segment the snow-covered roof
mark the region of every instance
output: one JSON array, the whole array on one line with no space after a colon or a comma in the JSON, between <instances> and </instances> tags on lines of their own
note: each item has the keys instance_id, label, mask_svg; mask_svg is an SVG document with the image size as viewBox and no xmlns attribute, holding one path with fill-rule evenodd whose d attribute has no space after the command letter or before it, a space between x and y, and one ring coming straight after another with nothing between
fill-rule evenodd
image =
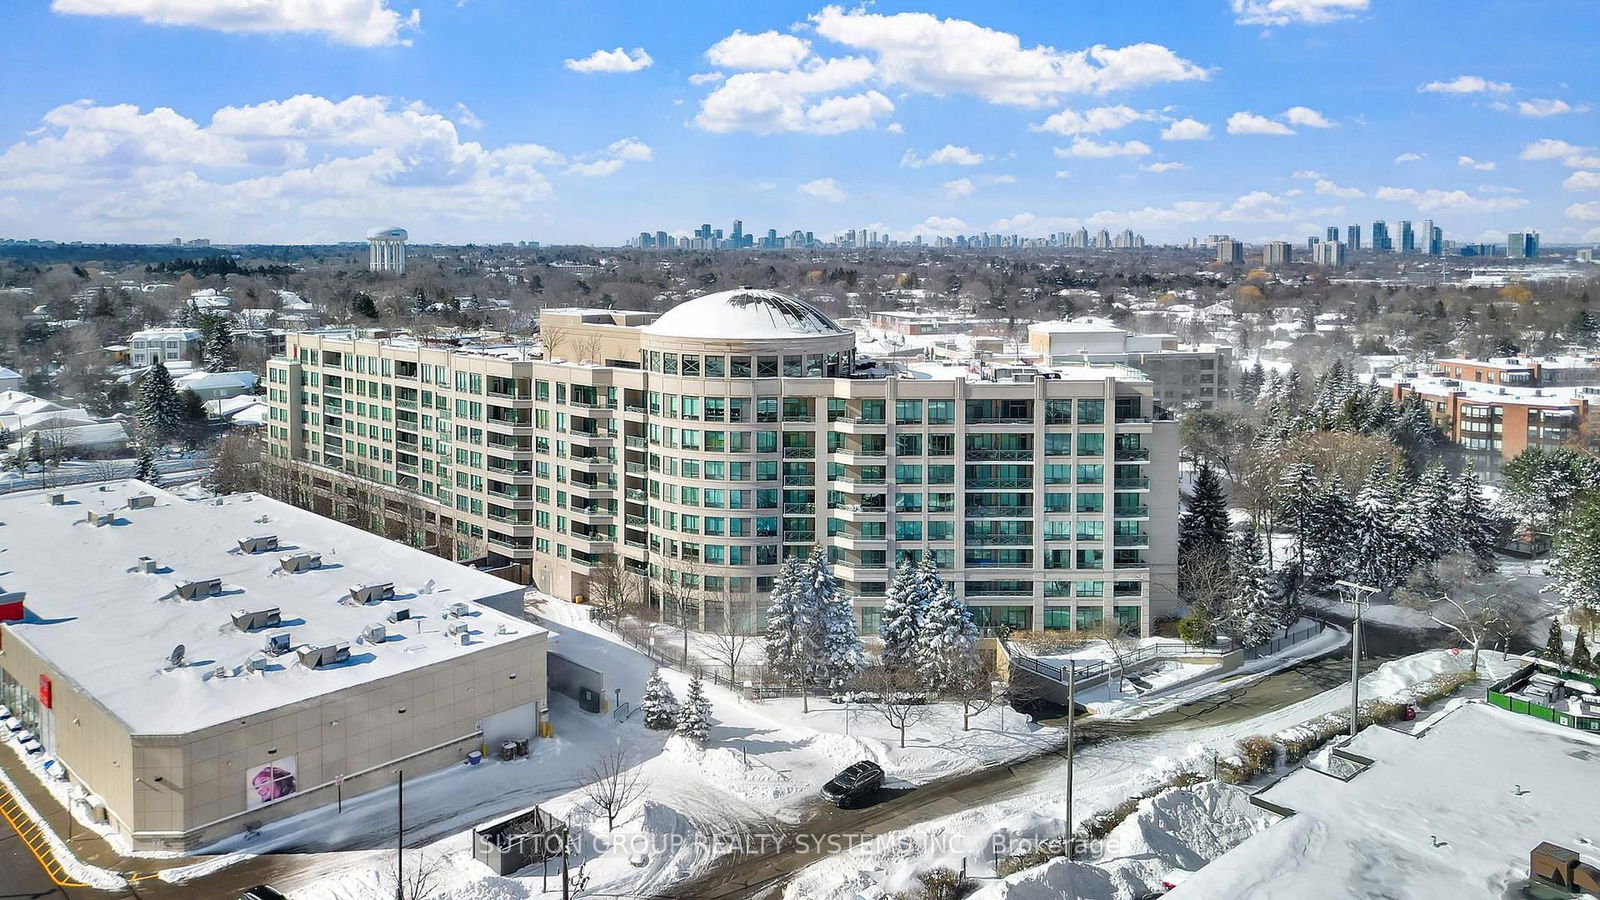
<instances>
[{"instance_id":1,"label":"snow-covered roof","mask_svg":"<svg viewBox=\"0 0 1600 900\"><path fill-rule=\"evenodd\" d=\"M21 374L15 370L4 366L0 366L0 379L5 379L20 378Z\"/></svg>"},{"instance_id":2,"label":"snow-covered roof","mask_svg":"<svg viewBox=\"0 0 1600 900\"><path fill-rule=\"evenodd\" d=\"M231 495L217 502L189 500L135 481L118 481L101 490L93 485L0 495L0 545L6 548L0 572L0 591L26 591L27 620L6 625L6 640L24 642L56 672L117 717L134 733L184 733L455 658L543 631L537 625L469 603L467 644L446 634L450 604L522 595L520 586L256 494ZM269 634L289 633L294 646L350 643L350 661L316 670L302 666L293 652L268 659L261 652ZM283 625L247 634L233 626L233 613L280 608ZM395 599L362 606L347 603L351 586L393 582ZM402 607L416 620L388 625L388 640L377 644L356 643L359 635ZM177 599L176 584L220 578L221 594L194 600ZM279 560L298 552L321 553L323 567L285 575ZM260 535L276 535L280 549L251 555L240 551L237 541ZM99 527L86 521L89 511L111 511L114 522ZM128 498L142 493L156 498L149 508L129 509ZM187 664L171 669L168 655L183 643ZM135 566L141 555L156 560L156 573L140 573ZM49 493L65 493L67 505L49 505ZM249 672L250 658L264 659L263 671Z\"/></svg>"},{"instance_id":3,"label":"snow-covered roof","mask_svg":"<svg viewBox=\"0 0 1600 900\"><path fill-rule=\"evenodd\" d=\"M179 390L188 389L197 390L238 389L248 390L254 387L257 382L257 377L254 372L244 371L212 372L200 371L175 379L175 384Z\"/></svg>"},{"instance_id":4,"label":"snow-covered roof","mask_svg":"<svg viewBox=\"0 0 1600 900\"><path fill-rule=\"evenodd\" d=\"M642 333L664 337L719 339L765 339L849 334L849 332L810 303L787 294L766 290L741 288L735 290L712 293L688 300L668 310L652 323L642 327Z\"/></svg>"},{"instance_id":5,"label":"snow-covered roof","mask_svg":"<svg viewBox=\"0 0 1600 900\"><path fill-rule=\"evenodd\" d=\"M1382 727L1366 728L1347 749L1377 762L1345 783L1305 769L1296 770L1258 796L1297 811L1190 875L1172 896L1197 898L1335 900L1358 896L1382 896L1400 900L1517 896L1526 879L1530 851L1543 840L1581 852L1590 865L1600 861L1593 845L1595 757L1600 756L1600 737L1479 704L1467 704L1436 723L1420 739Z\"/></svg>"}]
</instances>

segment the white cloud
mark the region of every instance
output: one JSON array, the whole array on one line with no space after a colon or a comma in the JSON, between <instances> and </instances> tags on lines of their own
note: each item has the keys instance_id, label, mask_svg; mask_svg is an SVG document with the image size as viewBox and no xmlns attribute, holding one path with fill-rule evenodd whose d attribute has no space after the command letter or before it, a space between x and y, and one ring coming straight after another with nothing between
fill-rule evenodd
<instances>
[{"instance_id":1,"label":"white cloud","mask_svg":"<svg viewBox=\"0 0 1600 900\"><path fill-rule=\"evenodd\" d=\"M582 73L628 73L641 70L652 65L653 60L643 48L636 47L630 52L621 47L610 50L597 49L589 55L580 59L565 59L563 65L569 70Z\"/></svg>"},{"instance_id":2,"label":"white cloud","mask_svg":"<svg viewBox=\"0 0 1600 900\"><path fill-rule=\"evenodd\" d=\"M1331 128L1335 126L1328 120L1319 111L1303 106L1294 106L1285 111L1284 116L1290 124L1315 128Z\"/></svg>"},{"instance_id":3,"label":"white cloud","mask_svg":"<svg viewBox=\"0 0 1600 900\"><path fill-rule=\"evenodd\" d=\"M1600 168L1600 156L1593 155L1593 148L1572 144L1566 141L1545 138L1525 145L1519 154L1519 160L1534 161L1559 160L1569 168Z\"/></svg>"},{"instance_id":4,"label":"white cloud","mask_svg":"<svg viewBox=\"0 0 1600 900\"><path fill-rule=\"evenodd\" d=\"M951 200L964 198L973 194L976 189L970 178L962 178L944 182L941 186L946 198Z\"/></svg>"},{"instance_id":5,"label":"white cloud","mask_svg":"<svg viewBox=\"0 0 1600 900\"><path fill-rule=\"evenodd\" d=\"M407 15L389 6L389 0L297 0L293 2L262 2L258 0L52 0L51 8L55 13L67 14L134 17L148 24L197 27L232 33L292 33L321 34L336 42L367 47L410 43L402 35L420 27L420 11L413 9Z\"/></svg>"},{"instance_id":6,"label":"white cloud","mask_svg":"<svg viewBox=\"0 0 1600 900\"><path fill-rule=\"evenodd\" d=\"M457 114L456 120L459 125L476 130L484 127L485 123L468 107L463 103L457 102L456 107Z\"/></svg>"},{"instance_id":7,"label":"white cloud","mask_svg":"<svg viewBox=\"0 0 1600 900\"><path fill-rule=\"evenodd\" d=\"M1141 166L1141 170L1156 173L1161 173L1180 170L1187 168L1182 162L1157 162Z\"/></svg>"},{"instance_id":8,"label":"white cloud","mask_svg":"<svg viewBox=\"0 0 1600 900\"><path fill-rule=\"evenodd\" d=\"M1563 187L1568 190L1575 191L1589 191L1600 190L1600 172L1586 171L1576 171L1563 181Z\"/></svg>"},{"instance_id":9,"label":"white cloud","mask_svg":"<svg viewBox=\"0 0 1600 900\"><path fill-rule=\"evenodd\" d=\"M146 110L130 105L101 105L86 99L51 110L29 137L0 151L0 192L23 197L34 211L32 230L43 224L91 237L130 239L155 231L204 233L222 239L303 241L361 234L374 221L398 221L440 235L465 223L530 223L554 191L546 171L566 162L566 156L537 143L509 144L493 148L462 139L456 122L421 105L359 95L338 100L302 94L291 98L216 110L205 124L164 108ZM637 159L639 147L623 146L621 152Z\"/></svg>"},{"instance_id":10,"label":"white cloud","mask_svg":"<svg viewBox=\"0 0 1600 900\"><path fill-rule=\"evenodd\" d=\"M1148 155L1152 152L1148 145L1140 141L1114 142L1098 143L1092 140L1080 137L1075 139L1069 148L1054 148L1053 153L1060 158L1091 158L1136 157Z\"/></svg>"},{"instance_id":11,"label":"white cloud","mask_svg":"<svg viewBox=\"0 0 1600 900\"><path fill-rule=\"evenodd\" d=\"M1417 90L1424 92L1461 94L1488 93L1504 94L1514 89L1509 83L1491 81L1477 75L1461 75L1449 81L1435 81L1424 84Z\"/></svg>"},{"instance_id":12,"label":"white cloud","mask_svg":"<svg viewBox=\"0 0 1600 900\"><path fill-rule=\"evenodd\" d=\"M1305 169L1294 171L1291 177L1298 179L1313 180L1323 179L1324 175L1316 170Z\"/></svg>"},{"instance_id":13,"label":"white cloud","mask_svg":"<svg viewBox=\"0 0 1600 900\"><path fill-rule=\"evenodd\" d=\"M906 150L902 157L901 166L915 168L940 165L973 166L981 164L987 157L964 146L951 145L947 144L924 157L919 157L914 150Z\"/></svg>"},{"instance_id":14,"label":"white cloud","mask_svg":"<svg viewBox=\"0 0 1600 900\"><path fill-rule=\"evenodd\" d=\"M1459 155L1457 161L1458 167L1472 169L1480 171L1492 171L1496 168L1496 164L1492 161L1479 161L1468 155Z\"/></svg>"},{"instance_id":15,"label":"white cloud","mask_svg":"<svg viewBox=\"0 0 1600 900\"><path fill-rule=\"evenodd\" d=\"M886 15L831 5L811 17L818 36L873 55L879 77L885 84L937 95L968 94L996 104L1038 106L1053 103L1066 94L1101 93L1161 83L1207 79L1210 73L1159 44L1141 43L1113 49L1100 44L1078 51L1063 51L1043 45L1025 49L1017 35L980 26L970 21L915 12Z\"/></svg>"},{"instance_id":16,"label":"white cloud","mask_svg":"<svg viewBox=\"0 0 1600 900\"><path fill-rule=\"evenodd\" d=\"M1422 160L1426 154L1407 152L1399 155L1394 158L1394 162L1397 164L1413 162Z\"/></svg>"},{"instance_id":17,"label":"white cloud","mask_svg":"<svg viewBox=\"0 0 1600 900\"><path fill-rule=\"evenodd\" d=\"M765 134L788 132L835 134L875 127L877 121L893 113L894 104L877 90L860 90L855 93L837 93L858 87L873 75L873 63L855 56L822 61L814 59L797 69L785 71L735 73L702 100L694 123L704 130L721 133L743 131Z\"/></svg>"},{"instance_id":18,"label":"white cloud","mask_svg":"<svg viewBox=\"0 0 1600 900\"><path fill-rule=\"evenodd\" d=\"M885 127L885 133L894 134L904 134L904 129L902 124L897 122L892 122Z\"/></svg>"},{"instance_id":19,"label":"white cloud","mask_svg":"<svg viewBox=\"0 0 1600 900\"><path fill-rule=\"evenodd\" d=\"M995 220L990 225L988 230L1001 233L1014 232L1034 235L1078 228L1083 224L1082 220L1072 217L1037 215L1030 212L1022 212L1014 215Z\"/></svg>"},{"instance_id":20,"label":"white cloud","mask_svg":"<svg viewBox=\"0 0 1600 900\"><path fill-rule=\"evenodd\" d=\"M1050 116L1042 122L1030 126L1030 130L1067 135L1096 134L1106 131L1119 129L1146 117L1142 113L1124 105L1091 108L1081 112L1066 109Z\"/></svg>"},{"instance_id":21,"label":"white cloud","mask_svg":"<svg viewBox=\"0 0 1600 900\"><path fill-rule=\"evenodd\" d=\"M696 85L714 84L725 79L725 73L713 71L712 72L696 73L689 75L688 80L691 84Z\"/></svg>"},{"instance_id":22,"label":"white cloud","mask_svg":"<svg viewBox=\"0 0 1600 900\"><path fill-rule=\"evenodd\" d=\"M929 234L950 237L965 233L970 230L970 226L963 220L957 217L945 216L931 216L911 229L912 234Z\"/></svg>"},{"instance_id":23,"label":"white cloud","mask_svg":"<svg viewBox=\"0 0 1600 900\"><path fill-rule=\"evenodd\" d=\"M818 198L830 203L840 203L849 197L848 193L835 178L820 178L800 184L796 189L799 193Z\"/></svg>"},{"instance_id":24,"label":"white cloud","mask_svg":"<svg viewBox=\"0 0 1600 900\"><path fill-rule=\"evenodd\" d=\"M1193 118L1184 118L1174 122L1163 129L1160 136L1163 140L1172 141L1207 140L1211 138L1211 131L1210 126Z\"/></svg>"},{"instance_id":25,"label":"white cloud","mask_svg":"<svg viewBox=\"0 0 1600 900\"><path fill-rule=\"evenodd\" d=\"M585 162L575 162L567 168L568 173L586 177L604 177L614 174L622 168L625 163L620 159L611 158Z\"/></svg>"},{"instance_id":26,"label":"white cloud","mask_svg":"<svg viewBox=\"0 0 1600 900\"><path fill-rule=\"evenodd\" d=\"M648 145L632 137L619 140L608 146L606 152L616 158L631 162L639 162L650 161L653 157L653 151Z\"/></svg>"},{"instance_id":27,"label":"white cloud","mask_svg":"<svg viewBox=\"0 0 1600 900\"><path fill-rule=\"evenodd\" d=\"M1370 0L1231 0L1237 24L1248 25L1279 26L1293 24L1324 24L1348 18L1366 10Z\"/></svg>"},{"instance_id":28,"label":"white cloud","mask_svg":"<svg viewBox=\"0 0 1600 900\"><path fill-rule=\"evenodd\" d=\"M757 34L749 34L737 29L705 51L705 57L713 66L737 70L769 70L794 68L809 54L810 45L806 40L772 30Z\"/></svg>"},{"instance_id":29,"label":"white cloud","mask_svg":"<svg viewBox=\"0 0 1600 900\"><path fill-rule=\"evenodd\" d=\"M1016 184L1018 180L1015 176L1007 174L990 176L987 180L991 184Z\"/></svg>"},{"instance_id":30,"label":"white cloud","mask_svg":"<svg viewBox=\"0 0 1600 900\"><path fill-rule=\"evenodd\" d=\"M1585 113L1591 108L1586 105L1573 105L1561 99L1543 99L1535 98L1530 100L1518 101L1517 110L1519 114L1526 117L1541 118L1571 113Z\"/></svg>"},{"instance_id":31,"label":"white cloud","mask_svg":"<svg viewBox=\"0 0 1600 900\"><path fill-rule=\"evenodd\" d=\"M1054 176L1058 179L1065 179L1070 178L1071 174L1070 170L1059 169L1054 172Z\"/></svg>"},{"instance_id":32,"label":"white cloud","mask_svg":"<svg viewBox=\"0 0 1600 900\"><path fill-rule=\"evenodd\" d=\"M1342 187L1327 179L1317 179L1313 187L1315 194L1343 198L1357 198L1366 196L1363 190L1352 187Z\"/></svg>"},{"instance_id":33,"label":"white cloud","mask_svg":"<svg viewBox=\"0 0 1600 900\"><path fill-rule=\"evenodd\" d=\"M1445 190L1435 189L1419 190L1411 188L1379 187L1374 196L1379 200L1410 203L1422 212L1493 212L1506 211L1527 206L1529 201L1519 197L1504 196L1489 198L1475 197L1462 190Z\"/></svg>"},{"instance_id":34,"label":"white cloud","mask_svg":"<svg viewBox=\"0 0 1600 900\"><path fill-rule=\"evenodd\" d=\"M1588 221L1600 221L1600 200L1583 203L1576 203L1568 206L1565 210L1566 217Z\"/></svg>"},{"instance_id":35,"label":"white cloud","mask_svg":"<svg viewBox=\"0 0 1600 900\"><path fill-rule=\"evenodd\" d=\"M1227 130L1229 134L1286 136L1295 134L1295 131L1284 124L1265 117L1245 111L1232 113L1227 122Z\"/></svg>"}]
</instances>

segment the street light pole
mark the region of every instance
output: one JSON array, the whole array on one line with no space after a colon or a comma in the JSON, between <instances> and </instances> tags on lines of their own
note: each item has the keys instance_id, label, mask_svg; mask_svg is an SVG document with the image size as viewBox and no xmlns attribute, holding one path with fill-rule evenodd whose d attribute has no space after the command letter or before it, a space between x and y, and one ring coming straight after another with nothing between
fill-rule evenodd
<instances>
[{"instance_id":1,"label":"street light pole","mask_svg":"<svg viewBox=\"0 0 1600 900\"><path fill-rule=\"evenodd\" d=\"M1075 734L1076 705L1075 700L1075 660L1068 658L1067 663L1068 715L1065 814L1066 854L1069 861L1073 856L1073 832L1074 828L1073 813Z\"/></svg>"},{"instance_id":2,"label":"street light pole","mask_svg":"<svg viewBox=\"0 0 1600 900\"><path fill-rule=\"evenodd\" d=\"M397 770L397 815L396 900L405 900L404 894L403 869L404 831L403 808L403 770Z\"/></svg>"},{"instance_id":3,"label":"street light pole","mask_svg":"<svg viewBox=\"0 0 1600 900\"><path fill-rule=\"evenodd\" d=\"M1354 740L1359 730L1359 661L1360 655L1362 614L1372 595L1379 592L1379 588L1359 584L1351 581L1339 580L1334 584L1350 592L1350 599L1345 600L1355 608L1355 614L1352 626L1352 690L1350 716L1350 737Z\"/></svg>"}]
</instances>

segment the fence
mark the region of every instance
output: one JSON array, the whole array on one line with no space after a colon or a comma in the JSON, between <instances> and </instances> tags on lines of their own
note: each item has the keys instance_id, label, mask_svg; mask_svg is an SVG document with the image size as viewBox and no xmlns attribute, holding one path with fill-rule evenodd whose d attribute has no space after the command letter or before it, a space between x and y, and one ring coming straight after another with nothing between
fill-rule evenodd
<instances>
[{"instance_id":1,"label":"fence","mask_svg":"<svg viewBox=\"0 0 1600 900\"><path fill-rule=\"evenodd\" d=\"M1313 625L1302 627L1270 641L1243 650L1244 660L1254 660L1266 655L1272 655L1322 633L1326 627L1326 623L1316 619Z\"/></svg>"},{"instance_id":2,"label":"fence","mask_svg":"<svg viewBox=\"0 0 1600 900\"><path fill-rule=\"evenodd\" d=\"M611 620L596 620L626 643L659 664L671 668L695 672L721 686L763 698L800 694L786 683L773 680L766 667L758 665L729 665L695 658L692 649L687 657L680 635L665 639L656 630L654 624L629 618L619 622ZM738 656L760 654L762 641L759 635L719 636L708 634L708 640L742 640L746 642ZM728 655L734 655L730 646Z\"/></svg>"},{"instance_id":3,"label":"fence","mask_svg":"<svg viewBox=\"0 0 1600 900\"><path fill-rule=\"evenodd\" d=\"M1078 661L1072 666L1076 686L1080 688L1094 687L1114 674L1122 676L1150 662L1161 659L1213 656L1219 659L1226 654L1225 650L1182 644L1157 644L1139 648L1111 661L1103 660ZM1007 650L1010 667L1062 684L1067 682L1067 667L1065 663L1026 655L1008 641Z\"/></svg>"}]
</instances>

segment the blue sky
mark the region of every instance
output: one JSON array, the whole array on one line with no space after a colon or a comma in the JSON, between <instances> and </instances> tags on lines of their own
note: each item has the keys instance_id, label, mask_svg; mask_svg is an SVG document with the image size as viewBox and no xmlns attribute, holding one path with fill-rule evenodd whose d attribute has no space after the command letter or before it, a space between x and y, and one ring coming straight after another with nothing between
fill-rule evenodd
<instances>
[{"instance_id":1,"label":"blue sky","mask_svg":"<svg viewBox=\"0 0 1600 900\"><path fill-rule=\"evenodd\" d=\"M145 241L204 236L221 242L357 240L371 224L403 224L418 241L618 242L642 230L683 232L702 223L831 233L866 226L899 236L1131 227L1158 241L1225 231L1249 239L1301 239L1328 224L1431 218L1457 240L1504 239L1504 231L1536 226L1549 242L1600 242L1600 21L1591 2L1552 0L1191 0L1144 3L876 3L866 7L780 2L621 3L512 0L302 0L291 8L263 10L251 0L10 0L0 103L0 236Z\"/></svg>"}]
</instances>

